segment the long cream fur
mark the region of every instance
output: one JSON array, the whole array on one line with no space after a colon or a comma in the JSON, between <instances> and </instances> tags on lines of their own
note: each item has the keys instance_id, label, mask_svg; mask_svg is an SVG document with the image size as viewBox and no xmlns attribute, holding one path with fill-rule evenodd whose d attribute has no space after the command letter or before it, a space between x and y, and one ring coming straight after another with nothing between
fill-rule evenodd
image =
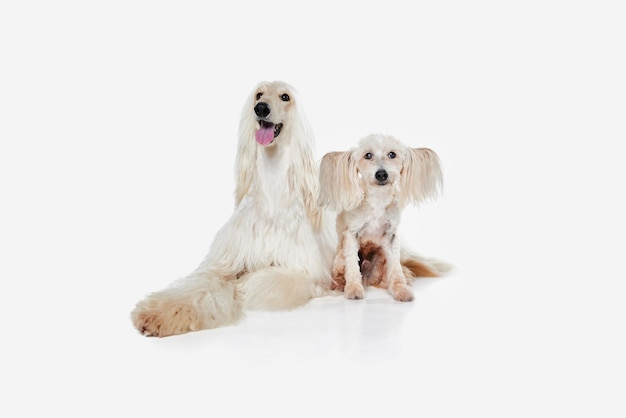
<instances>
[{"instance_id":1,"label":"long cream fur","mask_svg":"<svg viewBox=\"0 0 626 418\"><path fill-rule=\"evenodd\" d=\"M231 217L216 234L208 254L195 271L138 302L131 314L132 323L143 335L161 337L233 324L242 318L246 309L282 310L298 307L313 297L328 294L332 280L331 270L336 242L334 216L317 205L319 186L317 165L314 156L314 139L297 93L292 86L280 81L259 83L251 92L241 114L235 171L236 177L235 208ZM275 136L268 144L269 135L259 141L263 126L273 127Z\"/></svg>"},{"instance_id":2,"label":"long cream fur","mask_svg":"<svg viewBox=\"0 0 626 418\"><path fill-rule=\"evenodd\" d=\"M344 292L347 299L362 299L366 295L364 286L371 285L387 288L396 301L412 301L414 296L410 284L411 279L418 276L438 276L450 267L444 263L425 259L409 252L401 243L397 231L403 209L410 203L417 204L437 197L442 189L443 179L439 158L435 152L427 148L409 148L390 135L373 134L361 139L357 147L345 152L329 152L321 160L319 204L339 211L336 222L336 229L339 240L333 266L333 288Z\"/></svg>"}]
</instances>

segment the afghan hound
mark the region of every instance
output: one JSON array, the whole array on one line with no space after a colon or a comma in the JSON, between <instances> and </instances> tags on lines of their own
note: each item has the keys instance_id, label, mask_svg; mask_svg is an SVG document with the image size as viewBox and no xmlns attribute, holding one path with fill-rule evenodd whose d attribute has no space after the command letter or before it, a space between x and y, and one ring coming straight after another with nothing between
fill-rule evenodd
<instances>
[{"instance_id":1,"label":"afghan hound","mask_svg":"<svg viewBox=\"0 0 626 418\"><path fill-rule=\"evenodd\" d=\"M217 233L205 258L191 274L173 282L169 287L151 294L137 304L130 316L135 326L143 335L161 337L233 324L239 321L247 309L286 310L305 304L310 298L330 293L331 269L336 239L333 214L317 206L318 186L318 169L314 153L314 138L298 95L293 87L281 81L260 83L253 89L244 105L239 126L238 150L235 165L236 183L234 213Z\"/></svg>"}]
</instances>

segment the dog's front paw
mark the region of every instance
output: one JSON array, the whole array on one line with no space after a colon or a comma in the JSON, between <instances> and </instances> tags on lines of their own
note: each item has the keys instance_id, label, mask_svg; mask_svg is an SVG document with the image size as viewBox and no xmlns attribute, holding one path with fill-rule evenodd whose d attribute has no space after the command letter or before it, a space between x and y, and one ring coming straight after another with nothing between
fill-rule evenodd
<instances>
[{"instance_id":1,"label":"dog's front paw","mask_svg":"<svg viewBox=\"0 0 626 418\"><path fill-rule=\"evenodd\" d=\"M181 305L174 305L157 300L152 300L148 299L140 302L131 314L132 321L136 329L145 336L162 337L185 333L196 330L193 319L194 315L193 309L189 306Z\"/></svg>"},{"instance_id":2,"label":"dog's front paw","mask_svg":"<svg viewBox=\"0 0 626 418\"><path fill-rule=\"evenodd\" d=\"M161 337L161 328L162 320L158 312L149 310L145 310L137 307L132 313L131 318L136 329L144 336L152 336Z\"/></svg>"},{"instance_id":3,"label":"dog's front paw","mask_svg":"<svg viewBox=\"0 0 626 418\"><path fill-rule=\"evenodd\" d=\"M397 283L390 286L389 290L394 299L401 302L405 302L412 301L414 297L412 289L408 285L401 283Z\"/></svg>"},{"instance_id":4,"label":"dog's front paw","mask_svg":"<svg viewBox=\"0 0 626 418\"><path fill-rule=\"evenodd\" d=\"M364 288L362 284L358 282L347 283L344 290L345 294L345 298L354 300L357 299L363 299L365 294Z\"/></svg>"}]
</instances>

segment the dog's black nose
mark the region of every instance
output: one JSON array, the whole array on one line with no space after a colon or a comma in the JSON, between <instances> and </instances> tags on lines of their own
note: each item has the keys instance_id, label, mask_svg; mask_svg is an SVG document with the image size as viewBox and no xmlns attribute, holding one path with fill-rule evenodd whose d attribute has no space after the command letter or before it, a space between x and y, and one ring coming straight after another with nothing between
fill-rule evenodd
<instances>
[{"instance_id":1,"label":"dog's black nose","mask_svg":"<svg viewBox=\"0 0 626 418\"><path fill-rule=\"evenodd\" d=\"M388 178L388 174L384 169L380 169L376 171L375 176L375 177L377 181L382 182L386 181Z\"/></svg>"},{"instance_id":2,"label":"dog's black nose","mask_svg":"<svg viewBox=\"0 0 626 418\"><path fill-rule=\"evenodd\" d=\"M259 102L254 108L255 113L258 117L263 118L267 117L270 113L270 109L267 103L261 102Z\"/></svg>"}]
</instances>

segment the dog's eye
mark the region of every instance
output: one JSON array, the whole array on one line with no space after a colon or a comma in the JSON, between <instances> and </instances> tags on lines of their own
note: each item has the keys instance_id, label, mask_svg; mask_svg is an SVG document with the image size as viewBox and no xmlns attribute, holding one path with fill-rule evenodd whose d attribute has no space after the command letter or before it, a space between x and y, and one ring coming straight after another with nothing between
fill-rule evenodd
<instances>
[{"instance_id":1,"label":"dog's eye","mask_svg":"<svg viewBox=\"0 0 626 418\"><path fill-rule=\"evenodd\" d=\"M260 92L256 94L256 100L258 100L262 97L263 93L261 92Z\"/></svg>"},{"instance_id":2,"label":"dog's eye","mask_svg":"<svg viewBox=\"0 0 626 418\"><path fill-rule=\"evenodd\" d=\"M392 151L388 153L388 157L391 159L397 158L396 157L396 153Z\"/></svg>"},{"instance_id":3,"label":"dog's eye","mask_svg":"<svg viewBox=\"0 0 626 418\"><path fill-rule=\"evenodd\" d=\"M364 158L368 160L372 159L373 156L372 153L369 152L365 154L364 157Z\"/></svg>"},{"instance_id":4,"label":"dog's eye","mask_svg":"<svg viewBox=\"0 0 626 418\"><path fill-rule=\"evenodd\" d=\"M290 96L287 94L282 94L280 97L282 101L286 101L284 102L290 101Z\"/></svg>"}]
</instances>

